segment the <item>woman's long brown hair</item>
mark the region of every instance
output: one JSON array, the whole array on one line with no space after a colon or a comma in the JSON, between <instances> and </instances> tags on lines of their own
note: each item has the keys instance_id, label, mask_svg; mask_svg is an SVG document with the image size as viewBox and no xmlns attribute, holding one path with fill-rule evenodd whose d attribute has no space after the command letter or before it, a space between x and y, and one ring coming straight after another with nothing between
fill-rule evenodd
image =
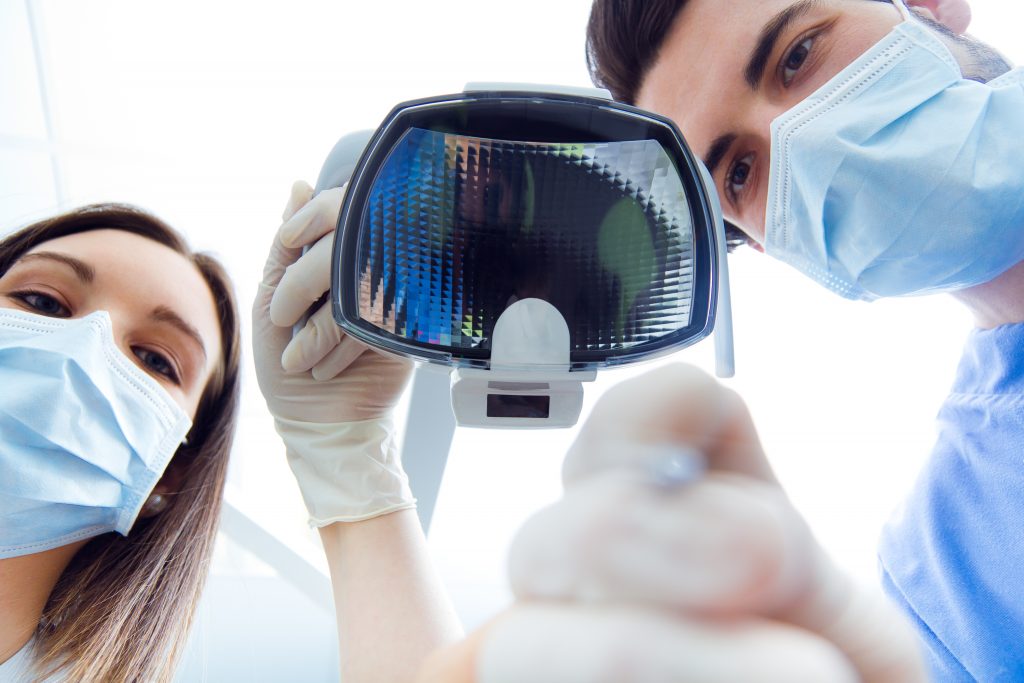
<instances>
[{"instance_id":1,"label":"woman's long brown hair","mask_svg":"<svg viewBox=\"0 0 1024 683\"><path fill-rule=\"evenodd\" d=\"M210 256L192 252L178 233L158 219L132 206L104 204L88 206L31 225L0 241L0 276L28 250L48 240L98 229L120 229L157 241L191 260L203 276L216 302L223 347L221 361L205 388L186 445L179 447L169 466L179 467L184 474L181 489L170 495L167 507L155 516L138 519L127 537L112 532L94 538L75 555L49 597L34 639L38 674L43 679L59 671L69 681L116 683L135 681L170 681L182 651L207 576L217 529L239 396L239 328L236 302L230 282L221 265Z\"/></svg>"}]
</instances>

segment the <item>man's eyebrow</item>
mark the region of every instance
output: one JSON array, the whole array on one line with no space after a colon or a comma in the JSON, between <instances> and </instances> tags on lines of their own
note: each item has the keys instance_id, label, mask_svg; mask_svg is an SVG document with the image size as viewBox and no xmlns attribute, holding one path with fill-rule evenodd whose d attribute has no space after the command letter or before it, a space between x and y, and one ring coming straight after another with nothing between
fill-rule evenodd
<instances>
[{"instance_id":1,"label":"man's eyebrow","mask_svg":"<svg viewBox=\"0 0 1024 683\"><path fill-rule=\"evenodd\" d=\"M18 261L24 262L38 259L59 262L71 268L74 272L78 279L84 283L89 284L95 280L96 273L93 267L77 258L64 254L53 252L44 251L42 252L35 252L23 255Z\"/></svg>"},{"instance_id":2,"label":"man's eyebrow","mask_svg":"<svg viewBox=\"0 0 1024 683\"><path fill-rule=\"evenodd\" d=\"M819 4L821 0L802 0L780 12L765 24L761 31L757 42L751 53L744 73L746 82L752 90L757 90L763 78L768 61L775 48L777 41L792 22L813 9Z\"/></svg>"},{"instance_id":3,"label":"man's eyebrow","mask_svg":"<svg viewBox=\"0 0 1024 683\"><path fill-rule=\"evenodd\" d=\"M718 136L712 144L704 160L705 165L712 176L714 176L717 167L720 163L737 137L734 133Z\"/></svg>"},{"instance_id":4,"label":"man's eyebrow","mask_svg":"<svg viewBox=\"0 0 1024 683\"><path fill-rule=\"evenodd\" d=\"M171 309L165 306L158 306L150 313L150 318L157 322L167 323L177 328L196 342L205 358L207 357L205 345L201 336L196 328L187 322Z\"/></svg>"}]
</instances>

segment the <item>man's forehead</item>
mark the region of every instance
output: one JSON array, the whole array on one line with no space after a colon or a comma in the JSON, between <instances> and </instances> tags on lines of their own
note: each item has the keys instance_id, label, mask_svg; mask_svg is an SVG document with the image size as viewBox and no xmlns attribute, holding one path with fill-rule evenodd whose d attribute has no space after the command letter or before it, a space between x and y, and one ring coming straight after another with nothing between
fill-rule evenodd
<instances>
[{"instance_id":1,"label":"man's forehead","mask_svg":"<svg viewBox=\"0 0 1024 683\"><path fill-rule=\"evenodd\" d=\"M764 28L772 19L790 7L801 4L801 0L741 0L730 2L718 0L688 0L676 18L660 49L658 57L648 72L638 92L637 105L660 112L673 108L683 99L696 102L696 97L723 96L723 88L739 85L750 52Z\"/></svg>"},{"instance_id":2,"label":"man's forehead","mask_svg":"<svg viewBox=\"0 0 1024 683\"><path fill-rule=\"evenodd\" d=\"M670 28L654 63L648 71L638 91L637 105L674 119L699 156L709 154L712 139L721 139L722 130L729 127L729 117L752 107L757 83L751 81L752 64L764 66L769 55L756 56L755 52L775 43L765 36L775 34L793 18L824 9L842 0L741 0L725 3L720 0L688 0Z\"/></svg>"}]
</instances>

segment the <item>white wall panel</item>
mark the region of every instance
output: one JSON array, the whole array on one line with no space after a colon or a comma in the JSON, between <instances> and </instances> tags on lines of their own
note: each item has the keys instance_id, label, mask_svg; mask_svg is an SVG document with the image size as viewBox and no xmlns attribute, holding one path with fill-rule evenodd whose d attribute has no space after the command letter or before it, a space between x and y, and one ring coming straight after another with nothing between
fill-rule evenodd
<instances>
[{"instance_id":1,"label":"white wall panel","mask_svg":"<svg viewBox=\"0 0 1024 683\"><path fill-rule=\"evenodd\" d=\"M218 540L217 560L200 605L196 623L176 678L179 683L276 683L290 681L306 683L337 683L339 676L333 610L316 606L300 591L265 567L260 562L222 535Z\"/></svg>"},{"instance_id":2,"label":"white wall panel","mask_svg":"<svg viewBox=\"0 0 1024 683\"><path fill-rule=\"evenodd\" d=\"M51 158L44 144L26 145L0 137L0 233L5 233L32 220L55 212L57 208L57 197L54 187Z\"/></svg>"},{"instance_id":3,"label":"white wall panel","mask_svg":"<svg viewBox=\"0 0 1024 683\"><path fill-rule=\"evenodd\" d=\"M25 0L3 0L0 4L0 91L0 136L46 140L45 121L37 76L30 24Z\"/></svg>"}]
</instances>

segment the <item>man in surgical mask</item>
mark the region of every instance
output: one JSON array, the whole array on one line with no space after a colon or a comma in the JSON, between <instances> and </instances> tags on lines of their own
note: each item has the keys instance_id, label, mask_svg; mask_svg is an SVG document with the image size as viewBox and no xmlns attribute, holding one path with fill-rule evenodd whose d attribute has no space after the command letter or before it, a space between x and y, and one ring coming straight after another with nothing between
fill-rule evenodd
<instances>
[{"instance_id":1,"label":"man in surgical mask","mask_svg":"<svg viewBox=\"0 0 1024 683\"><path fill-rule=\"evenodd\" d=\"M864 300L947 292L966 305L976 319L950 395L940 412L937 446L900 512L885 528L879 553L882 584L917 633L932 679L944 681L1024 681L1024 509L1024 206L1024 70L1013 69L995 50L965 35L971 12L963 0L595 0L588 31L588 55L594 80L616 98L672 118L712 175L734 238L783 261L845 298ZM729 408L735 398L688 371L642 378L598 406L566 462L566 498L526 525L513 547L509 568L520 605L479 635L480 644L461 651L486 683L512 681L692 680L920 680L912 662L914 653L882 609L843 584L815 550L791 505L759 488L765 483L781 495L741 409ZM708 478L679 492L648 492L600 474L630 461L624 433L639 441L659 434L709 452ZM742 617L787 624L821 639L795 642ZM723 615L739 624L729 637L720 632ZM824 664L822 643L840 655ZM806 568L794 590L793 567Z\"/></svg>"},{"instance_id":2,"label":"man in surgical mask","mask_svg":"<svg viewBox=\"0 0 1024 683\"><path fill-rule=\"evenodd\" d=\"M971 16L966 0L742 0L596 0L588 29L588 54L594 79L616 98L673 118L713 176L727 218L738 236L846 298L861 299L949 292L971 310L977 327L968 340L952 393L939 414L939 442L902 510L885 528L880 549L881 579L891 599L905 611L923 642L932 675L939 680L1024 680L1024 511L1019 500L1024 478L1024 70L1013 70L996 51L964 35Z\"/></svg>"}]
</instances>

